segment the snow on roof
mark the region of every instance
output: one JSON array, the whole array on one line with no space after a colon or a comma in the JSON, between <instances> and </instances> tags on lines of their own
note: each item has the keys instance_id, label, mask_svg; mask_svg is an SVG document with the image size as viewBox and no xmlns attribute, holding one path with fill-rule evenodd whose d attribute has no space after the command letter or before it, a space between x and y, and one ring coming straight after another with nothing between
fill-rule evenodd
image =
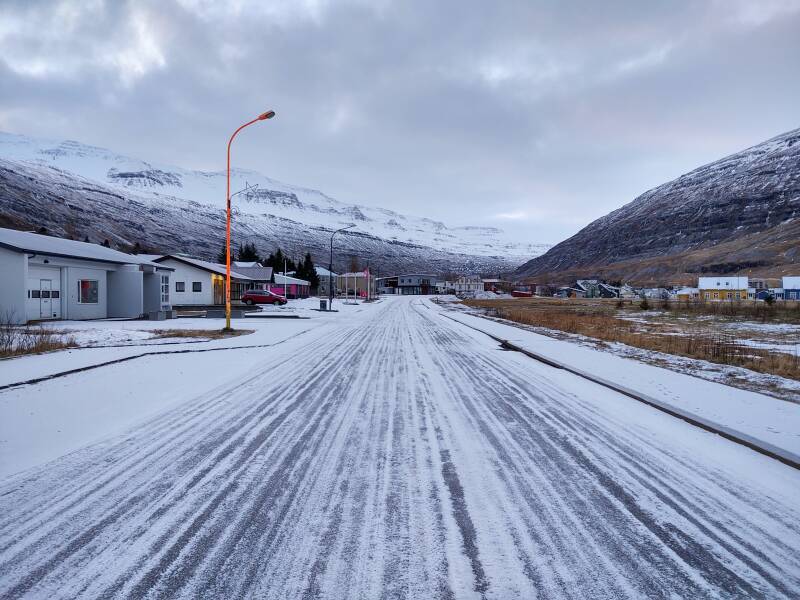
<instances>
[{"instance_id":1,"label":"snow on roof","mask_svg":"<svg viewBox=\"0 0 800 600\"><path fill-rule=\"evenodd\" d=\"M297 278L289 276L285 276L280 274L274 274L275 284L281 285L285 283L289 285L293 284L302 285L310 285L310 282Z\"/></svg>"},{"instance_id":2,"label":"snow on roof","mask_svg":"<svg viewBox=\"0 0 800 600\"><path fill-rule=\"evenodd\" d=\"M220 264L202 260L182 255L174 254L176 255L165 255L156 260L156 262L160 262L164 260L171 259L188 264L213 273L225 276L226 274L226 266ZM231 269L231 276L237 279L248 280L252 278Z\"/></svg>"},{"instance_id":3,"label":"snow on roof","mask_svg":"<svg viewBox=\"0 0 800 600\"><path fill-rule=\"evenodd\" d=\"M800 289L800 276L783 276L782 279L782 285L784 289Z\"/></svg>"},{"instance_id":4,"label":"snow on roof","mask_svg":"<svg viewBox=\"0 0 800 600\"><path fill-rule=\"evenodd\" d=\"M332 274L334 277L339 276L334 272L332 272L325 268L320 266L315 266L315 270L318 276L322 276L327 277Z\"/></svg>"},{"instance_id":5,"label":"snow on roof","mask_svg":"<svg viewBox=\"0 0 800 600\"><path fill-rule=\"evenodd\" d=\"M231 263L237 267L246 267L250 268L255 267L260 267L261 265L256 261L234 261Z\"/></svg>"},{"instance_id":6,"label":"snow on roof","mask_svg":"<svg viewBox=\"0 0 800 600\"><path fill-rule=\"evenodd\" d=\"M26 252L34 254L41 254L119 264L141 264L162 267L143 256L127 254L98 244L60 238L29 232L0 228L0 246L21 252Z\"/></svg>"},{"instance_id":7,"label":"snow on roof","mask_svg":"<svg viewBox=\"0 0 800 600\"><path fill-rule=\"evenodd\" d=\"M695 294L699 292L699 288L689 287L685 287L678 290L677 290L676 294L679 295L688 295Z\"/></svg>"},{"instance_id":8,"label":"snow on roof","mask_svg":"<svg viewBox=\"0 0 800 600\"><path fill-rule=\"evenodd\" d=\"M698 284L698 289L745 289L749 287L748 276L727 276L725 277L699 277Z\"/></svg>"}]
</instances>

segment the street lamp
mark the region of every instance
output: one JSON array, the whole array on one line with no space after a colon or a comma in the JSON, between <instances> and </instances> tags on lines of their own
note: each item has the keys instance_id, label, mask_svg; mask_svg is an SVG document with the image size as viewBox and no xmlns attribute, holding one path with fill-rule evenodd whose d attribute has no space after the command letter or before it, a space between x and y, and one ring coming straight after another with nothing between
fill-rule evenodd
<instances>
[{"instance_id":1,"label":"street lamp","mask_svg":"<svg viewBox=\"0 0 800 600\"><path fill-rule=\"evenodd\" d=\"M235 137L241 130L250 125L259 121L270 119L275 116L275 111L269 110L260 115L256 118L242 125L234 131L229 140L227 148L227 169L226 208L226 324L225 331L231 331L231 249L230 245L231 233L231 205L230 182L230 163L231 145Z\"/></svg>"},{"instance_id":2,"label":"street lamp","mask_svg":"<svg viewBox=\"0 0 800 600\"><path fill-rule=\"evenodd\" d=\"M332 233L330 240L330 247L329 272L329 310L333 309L332 308L333 296L333 275L332 270L333 248L333 240L335 235L340 232L351 228L356 226L352 224L337 230Z\"/></svg>"}]
</instances>

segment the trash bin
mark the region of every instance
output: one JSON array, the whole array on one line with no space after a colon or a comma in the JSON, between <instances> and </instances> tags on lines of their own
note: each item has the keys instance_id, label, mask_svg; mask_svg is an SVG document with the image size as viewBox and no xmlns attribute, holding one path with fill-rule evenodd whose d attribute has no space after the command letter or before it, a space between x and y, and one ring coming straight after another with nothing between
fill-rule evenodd
<instances>
[{"instance_id":1,"label":"trash bin","mask_svg":"<svg viewBox=\"0 0 800 600\"><path fill-rule=\"evenodd\" d=\"M320 299L320 311L326 311L328 310L327 305L328 307L328 301L325 299Z\"/></svg>"}]
</instances>

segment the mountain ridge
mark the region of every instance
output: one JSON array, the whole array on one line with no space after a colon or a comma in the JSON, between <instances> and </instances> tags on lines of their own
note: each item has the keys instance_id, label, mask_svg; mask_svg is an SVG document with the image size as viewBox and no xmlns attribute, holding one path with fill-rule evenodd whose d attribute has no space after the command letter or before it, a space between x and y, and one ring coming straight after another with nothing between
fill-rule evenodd
<instances>
[{"instance_id":1,"label":"mountain ridge","mask_svg":"<svg viewBox=\"0 0 800 600\"><path fill-rule=\"evenodd\" d=\"M93 214L85 234L106 229L114 233L119 245L158 245L169 251L192 251L209 259L217 255L224 233L225 171L200 171L153 163L71 140L53 141L0 132L0 191L5 191L0 202L8 222L26 222L68 235L65 228L71 219L77 223L69 229L80 226L79 217L90 214L80 206L87 203L102 211L94 200L88 201L70 193L69 189L90 188L93 198L109 194L120 196L109 215ZM234 237L258 242L263 253L280 246L291 253L312 250L317 261L326 263L323 251L332 230L353 223L356 227L336 237L341 253L394 270L432 270L444 272L507 272L546 249L546 245L515 242L498 228L477 226L447 227L442 221L406 215L388 209L342 202L318 190L281 182L249 169L231 169L232 191L255 185L259 187L234 197ZM187 227L186 239L179 242L159 234L153 219L145 219L149 226L136 231L136 240L113 227L114 216L128 222L144 215L167 215L177 231ZM36 198L37 218L32 220L23 198ZM70 196L67 211L58 196ZM220 219L223 229L215 232ZM185 218L194 211L194 218Z\"/></svg>"}]
</instances>

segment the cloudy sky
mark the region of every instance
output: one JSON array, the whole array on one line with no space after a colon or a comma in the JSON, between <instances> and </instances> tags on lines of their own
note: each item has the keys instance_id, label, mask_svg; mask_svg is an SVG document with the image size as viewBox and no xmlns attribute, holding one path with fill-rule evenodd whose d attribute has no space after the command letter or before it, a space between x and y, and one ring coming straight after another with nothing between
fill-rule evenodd
<instances>
[{"instance_id":1,"label":"cloudy sky","mask_svg":"<svg viewBox=\"0 0 800 600\"><path fill-rule=\"evenodd\" d=\"M224 169L227 138L235 127L268 107L277 111L277 119L246 130L236 142L233 162L284 181L320 189L337 198L435 218L454 225L483 224L499 226L531 241L557 242L599 216L630 201L640 193L700 165L800 125L800 0L641 1L414 1L236 0L115 1L89 0L0 0L0 130L42 137L74 139L150 160L209 170Z\"/></svg>"}]
</instances>

